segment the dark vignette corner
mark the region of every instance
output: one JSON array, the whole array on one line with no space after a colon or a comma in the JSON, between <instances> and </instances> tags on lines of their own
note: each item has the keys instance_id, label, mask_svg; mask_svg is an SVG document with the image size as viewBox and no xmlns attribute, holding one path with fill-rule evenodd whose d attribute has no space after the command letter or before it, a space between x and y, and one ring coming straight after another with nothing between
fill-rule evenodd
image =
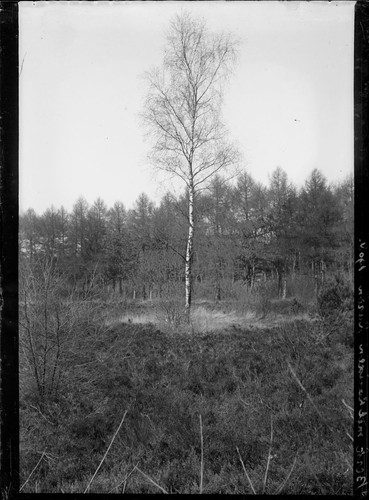
<instances>
[{"instance_id":1,"label":"dark vignette corner","mask_svg":"<svg viewBox=\"0 0 369 500\"><path fill-rule=\"evenodd\" d=\"M14 496L19 491L19 423L18 348L18 129L18 3L13 1L2 1L0 5L0 68L1 72L0 89L0 150L1 166L0 199L1 271L1 425L1 459L0 478L1 498L5 499Z\"/></svg>"}]
</instances>

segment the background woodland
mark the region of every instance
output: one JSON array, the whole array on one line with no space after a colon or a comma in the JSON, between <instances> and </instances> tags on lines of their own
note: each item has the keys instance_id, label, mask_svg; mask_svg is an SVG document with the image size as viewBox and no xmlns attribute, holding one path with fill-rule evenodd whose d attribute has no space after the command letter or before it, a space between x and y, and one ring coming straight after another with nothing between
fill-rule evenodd
<instances>
[{"instance_id":1,"label":"background woodland","mask_svg":"<svg viewBox=\"0 0 369 500\"><path fill-rule=\"evenodd\" d=\"M263 283L276 287L275 295L283 298L301 293L308 286L316 295L327 277L341 272L352 280L353 264L353 177L331 187L318 170L314 170L299 191L291 184L282 169L277 168L271 176L269 186L265 187L254 181L247 172L241 173L232 183L217 176L212 179L208 188L197 195L196 232L193 265L195 297L220 300L234 297L239 284L253 289ZM186 244L187 200L185 195L176 197L169 193L163 197L157 207L144 193L139 196L133 209L127 210L122 202L116 202L111 209L99 197L91 206L82 198L78 199L70 212L52 207L39 216L31 208L20 217L20 236L21 262L32 267L48 261L70 287L76 287L81 295L93 285L97 285L106 292L117 293L128 299L164 298L167 288L180 289L184 279L184 260Z\"/></svg>"}]
</instances>

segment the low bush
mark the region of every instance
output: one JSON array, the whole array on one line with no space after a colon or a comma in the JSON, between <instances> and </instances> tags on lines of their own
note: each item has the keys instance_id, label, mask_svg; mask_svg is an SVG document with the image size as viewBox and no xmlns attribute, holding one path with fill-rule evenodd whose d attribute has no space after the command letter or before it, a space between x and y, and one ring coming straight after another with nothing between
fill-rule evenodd
<instances>
[{"instance_id":1,"label":"low bush","mask_svg":"<svg viewBox=\"0 0 369 500\"><path fill-rule=\"evenodd\" d=\"M341 275L337 275L327 281L318 296L318 313L324 318L344 312L351 311L353 310L353 299L354 301L353 285Z\"/></svg>"},{"instance_id":2,"label":"low bush","mask_svg":"<svg viewBox=\"0 0 369 500\"><path fill-rule=\"evenodd\" d=\"M315 282L313 277L307 275L303 276L296 275L291 277L287 280L287 289L289 297L295 297L299 304L301 304L305 310L309 310L312 306L315 307L316 303Z\"/></svg>"},{"instance_id":3,"label":"low bush","mask_svg":"<svg viewBox=\"0 0 369 500\"><path fill-rule=\"evenodd\" d=\"M320 338L321 324L299 320L268 328L249 329L234 326L199 335L173 328L163 332L153 324L141 325L130 323L114 325L103 331L93 327L87 336L84 331L76 330L68 365L57 398L46 400L42 409L33 397L34 387L23 378L21 409L21 480L24 492L83 492L99 466L109 445L110 449L90 487L89 492L147 493L200 493L201 451L203 451L203 493L250 494L252 490L246 471L257 493L275 493L280 490L287 494L349 494L351 490L351 472L346 469L351 460L352 448L350 439L352 420L345 403L352 407L352 389L351 350L340 338L334 343L331 336ZM111 442L126 410L126 416L119 432ZM29 477L44 451L42 461ZM271 454L265 483L269 449ZM274 432L271 440L271 419ZM203 450L200 437L202 429Z\"/></svg>"}]
</instances>

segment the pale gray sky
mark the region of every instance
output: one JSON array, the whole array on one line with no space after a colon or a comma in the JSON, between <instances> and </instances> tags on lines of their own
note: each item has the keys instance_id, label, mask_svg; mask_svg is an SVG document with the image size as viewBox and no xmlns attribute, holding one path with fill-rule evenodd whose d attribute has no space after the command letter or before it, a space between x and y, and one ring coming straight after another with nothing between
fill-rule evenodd
<instances>
[{"instance_id":1,"label":"pale gray sky","mask_svg":"<svg viewBox=\"0 0 369 500\"><path fill-rule=\"evenodd\" d=\"M241 39L239 61L226 89L223 116L231 137L237 144L243 156L242 166L257 180L267 184L270 173L279 165L297 186L301 186L314 167L320 169L330 182L342 180L353 170L353 80L354 2L249 2L245 1L187 2L61 2L19 2L20 46L20 211L33 207L39 214L52 205L70 209L79 196L84 196L90 204L99 196L110 206L119 199L129 209L142 191L156 202L171 185L164 173L159 176L150 168L146 159L149 147L139 120L145 95L145 85L140 75L150 68L161 64L165 44L164 33L172 17L183 9L205 18L210 30L230 30Z\"/></svg>"}]
</instances>

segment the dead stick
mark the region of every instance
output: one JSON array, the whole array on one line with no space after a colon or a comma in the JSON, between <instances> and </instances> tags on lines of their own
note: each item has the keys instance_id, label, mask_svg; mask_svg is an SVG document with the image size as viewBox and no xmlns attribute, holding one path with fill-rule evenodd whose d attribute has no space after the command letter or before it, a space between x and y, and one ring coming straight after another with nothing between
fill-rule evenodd
<instances>
[{"instance_id":1,"label":"dead stick","mask_svg":"<svg viewBox=\"0 0 369 500\"><path fill-rule=\"evenodd\" d=\"M126 410L120 423L108 447L100 463L92 477L87 486L84 492L85 493L87 492L90 486L98 472L104 461L111 447L113 442L119 431L124 421L125 417L127 413L127 410Z\"/></svg>"},{"instance_id":2,"label":"dead stick","mask_svg":"<svg viewBox=\"0 0 369 500\"><path fill-rule=\"evenodd\" d=\"M200 432L201 450L201 457L200 476L200 494L202 494L203 488L203 446L203 440L202 423L202 419L201 415L199 415L200 425Z\"/></svg>"},{"instance_id":3,"label":"dead stick","mask_svg":"<svg viewBox=\"0 0 369 500\"><path fill-rule=\"evenodd\" d=\"M33 469L29 475L27 479L23 484L20 489L19 492L21 492L24 487L28 482L32 475L35 471L42 460L45 454L45 450L44 450L41 456L36 465Z\"/></svg>"}]
</instances>

